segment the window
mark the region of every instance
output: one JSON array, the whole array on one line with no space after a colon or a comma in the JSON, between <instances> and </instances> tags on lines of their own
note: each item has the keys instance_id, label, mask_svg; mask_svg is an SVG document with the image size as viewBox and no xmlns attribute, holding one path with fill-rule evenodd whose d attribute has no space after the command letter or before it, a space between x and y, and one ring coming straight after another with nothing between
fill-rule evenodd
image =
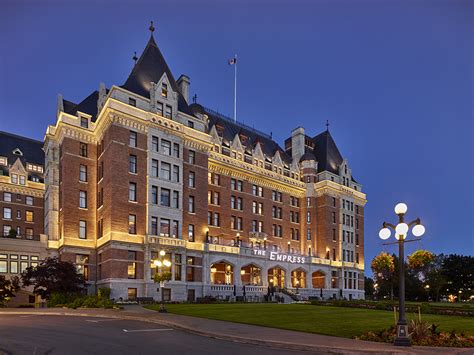
<instances>
[{"instance_id":1,"label":"window","mask_svg":"<svg viewBox=\"0 0 474 355\"><path fill-rule=\"evenodd\" d=\"M98 167L98 175L97 177L99 182L103 177L104 167L104 163L105 162L101 161Z\"/></svg>"},{"instance_id":2,"label":"window","mask_svg":"<svg viewBox=\"0 0 474 355\"><path fill-rule=\"evenodd\" d=\"M311 206L311 197L307 197L306 200L306 206L309 207Z\"/></svg>"},{"instance_id":3,"label":"window","mask_svg":"<svg viewBox=\"0 0 474 355\"><path fill-rule=\"evenodd\" d=\"M194 196L189 196L188 203L188 212L193 213L195 213L195 207L194 200Z\"/></svg>"},{"instance_id":4,"label":"window","mask_svg":"<svg viewBox=\"0 0 474 355\"><path fill-rule=\"evenodd\" d=\"M137 157L134 155L130 155L129 158L129 172L132 173L137 173Z\"/></svg>"},{"instance_id":5,"label":"window","mask_svg":"<svg viewBox=\"0 0 474 355\"><path fill-rule=\"evenodd\" d=\"M356 244L358 247L359 243L359 235L360 234L356 233Z\"/></svg>"},{"instance_id":6,"label":"window","mask_svg":"<svg viewBox=\"0 0 474 355\"><path fill-rule=\"evenodd\" d=\"M7 261L5 260L0 260L0 273L7 273L8 271L7 265ZM6 258L6 254L1 254L1 256L5 255Z\"/></svg>"},{"instance_id":7,"label":"window","mask_svg":"<svg viewBox=\"0 0 474 355\"><path fill-rule=\"evenodd\" d=\"M188 241L193 242L194 242L195 238L195 230L194 225L190 224L189 226L188 224Z\"/></svg>"},{"instance_id":8,"label":"window","mask_svg":"<svg viewBox=\"0 0 474 355\"><path fill-rule=\"evenodd\" d=\"M188 157L188 163L191 164L195 164L195 151L191 150L189 150Z\"/></svg>"},{"instance_id":9,"label":"window","mask_svg":"<svg viewBox=\"0 0 474 355\"><path fill-rule=\"evenodd\" d=\"M34 220L34 215L33 211L25 211L25 218L26 222L33 222Z\"/></svg>"},{"instance_id":10,"label":"window","mask_svg":"<svg viewBox=\"0 0 474 355\"><path fill-rule=\"evenodd\" d=\"M332 250L332 257L333 261L336 261L336 251L334 247Z\"/></svg>"},{"instance_id":11,"label":"window","mask_svg":"<svg viewBox=\"0 0 474 355\"><path fill-rule=\"evenodd\" d=\"M307 229L307 240L311 240L311 230L309 229Z\"/></svg>"},{"instance_id":12,"label":"window","mask_svg":"<svg viewBox=\"0 0 474 355\"><path fill-rule=\"evenodd\" d=\"M89 156L88 155L87 148L87 144L85 143L80 143L80 156L85 157Z\"/></svg>"},{"instance_id":13,"label":"window","mask_svg":"<svg viewBox=\"0 0 474 355\"><path fill-rule=\"evenodd\" d=\"M188 125L187 123L188 127L193 128L194 128L194 122L193 121L189 121L188 119Z\"/></svg>"},{"instance_id":14,"label":"window","mask_svg":"<svg viewBox=\"0 0 474 355\"><path fill-rule=\"evenodd\" d=\"M154 152L158 152L159 150L158 145L159 147L159 141L158 137L154 136L152 136L152 149Z\"/></svg>"},{"instance_id":15,"label":"window","mask_svg":"<svg viewBox=\"0 0 474 355\"><path fill-rule=\"evenodd\" d=\"M167 237L170 235L170 220L168 219L162 219L164 218L160 219L160 235L163 235Z\"/></svg>"},{"instance_id":16,"label":"window","mask_svg":"<svg viewBox=\"0 0 474 355\"><path fill-rule=\"evenodd\" d=\"M103 188L100 188L100 189L97 195L97 203L98 207L99 207L103 206L103 198L104 194L103 192Z\"/></svg>"},{"instance_id":17,"label":"window","mask_svg":"<svg viewBox=\"0 0 474 355\"><path fill-rule=\"evenodd\" d=\"M134 251L128 251L128 255L127 259L129 260L127 268L127 271L128 279L135 279L136 277L136 261L135 263L136 257L136 252Z\"/></svg>"},{"instance_id":18,"label":"window","mask_svg":"<svg viewBox=\"0 0 474 355\"><path fill-rule=\"evenodd\" d=\"M157 102L157 111L159 114L159 115L163 116L163 103L159 102Z\"/></svg>"},{"instance_id":19,"label":"window","mask_svg":"<svg viewBox=\"0 0 474 355\"><path fill-rule=\"evenodd\" d=\"M209 172L208 175L208 183L213 185L220 186L220 175L217 175L219 174Z\"/></svg>"},{"instance_id":20,"label":"window","mask_svg":"<svg viewBox=\"0 0 474 355\"><path fill-rule=\"evenodd\" d=\"M132 147L137 147L137 132L131 131L129 133L129 146Z\"/></svg>"},{"instance_id":21,"label":"window","mask_svg":"<svg viewBox=\"0 0 474 355\"><path fill-rule=\"evenodd\" d=\"M336 207L336 198L333 197L332 200L333 207Z\"/></svg>"},{"instance_id":22,"label":"window","mask_svg":"<svg viewBox=\"0 0 474 355\"><path fill-rule=\"evenodd\" d=\"M213 224L215 226L220 226L220 217L219 213L215 212L214 211L214 215Z\"/></svg>"},{"instance_id":23,"label":"window","mask_svg":"<svg viewBox=\"0 0 474 355\"><path fill-rule=\"evenodd\" d=\"M272 200L278 202L282 202L282 196L281 192L280 192L273 190L272 193Z\"/></svg>"},{"instance_id":24,"label":"window","mask_svg":"<svg viewBox=\"0 0 474 355\"><path fill-rule=\"evenodd\" d=\"M191 171L189 172L188 181L188 187L194 188L195 186L195 172Z\"/></svg>"},{"instance_id":25,"label":"window","mask_svg":"<svg viewBox=\"0 0 474 355\"><path fill-rule=\"evenodd\" d=\"M26 181L25 180L25 176L23 175L19 175L20 181L20 185L25 185Z\"/></svg>"},{"instance_id":26,"label":"window","mask_svg":"<svg viewBox=\"0 0 474 355\"><path fill-rule=\"evenodd\" d=\"M261 186L253 185L252 186L252 194L255 196L263 197L263 188Z\"/></svg>"},{"instance_id":27,"label":"window","mask_svg":"<svg viewBox=\"0 0 474 355\"><path fill-rule=\"evenodd\" d=\"M11 193L5 192L3 194L3 200L6 202L11 202L12 200L12 198Z\"/></svg>"},{"instance_id":28,"label":"window","mask_svg":"<svg viewBox=\"0 0 474 355\"><path fill-rule=\"evenodd\" d=\"M12 209L10 208L5 208L7 207L3 208L3 218L6 219L12 219Z\"/></svg>"},{"instance_id":29,"label":"window","mask_svg":"<svg viewBox=\"0 0 474 355\"><path fill-rule=\"evenodd\" d=\"M27 240L28 239L32 239L33 237L33 229L31 228L26 228L25 232Z\"/></svg>"},{"instance_id":30,"label":"window","mask_svg":"<svg viewBox=\"0 0 474 355\"><path fill-rule=\"evenodd\" d=\"M87 208L87 192L85 191L80 191L79 194L79 207L82 208Z\"/></svg>"},{"instance_id":31,"label":"window","mask_svg":"<svg viewBox=\"0 0 474 355\"><path fill-rule=\"evenodd\" d=\"M103 219L100 219L97 223L97 228L98 238L101 238L103 235Z\"/></svg>"},{"instance_id":32,"label":"window","mask_svg":"<svg viewBox=\"0 0 474 355\"><path fill-rule=\"evenodd\" d=\"M169 163L161 162L161 166L160 175L161 178L167 180L171 180L171 166Z\"/></svg>"},{"instance_id":33,"label":"window","mask_svg":"<svg viewBox=\"0 0 474 355\"><path fill-rule=\"evenodd\" d=\"M173 156L177 158L181 157L180 156L180 147L178 143L173 143Z\"/></svg>"},{"instance_id":34,"label":"window","mask_svg":"<svg viewBox=\"0 0 474 355\"><path fill-rule=\"evenodd\" d=\"M80 123L81 127L86 128L88 128L88 119L85 117L81 117L81 119Z\"/></svg>"},{"instance_id":35,"label":"window","mask_svg":"<svg viewBox=\"0 0 474 355\"><path fill-rule=\"evenodd\" d=\"M129 182L129 201L136 202L137 200L137 192L136 187L137 187L136 183Z\"/></svg>"},{"instance_id":36,"label":"window","mask_svg":"<svg viewBox=\"0 0 474 355\"><path fill-rule=\"evenodd\" d=\"M16 174L12 174L11 176L11 180L12 184L18 184L18 175Z\"/></svg>"},{"instance_id":37,"label":"window","mask_svg":"<svg viewBox=\"0 0 474 355\"><path fill-rule=\"evenodd\" d=\"M356 263L359 263L359 253L356 253Z\"/></svg>"},{"instance_id":38,"label":"window","mask_svg":"<svg viewBox=\"0 0 474 355\"><path fill-rule=\"evenodd\" d=\"M311 223L311 213L309 212L307 212L307 222L308 224Z\"/></svg>"},{"instance_id":39,"label":"window","mask_svg":"<svg viewBox=\"0 0 474 355\"><path fill-rule=\"evenodd\" d=\"M171 156L171 142L167 140L161 139L161 149L163 154L166 155Z\"/></svg>"},{"instance_id":40,"label":"window","mask_svg":"<svg viewBox=\"0 0 474 355\"><path fill-rule=\"evenodd\" d=\"M84 254L76 254L75 259L75 263L77 272L83 275L85 280L89 280L89 271L88 266L89 260L89 256Z\"/></svg>"},{"instance_id":41,"label":"window","mask_svg":"<svg viewBox=\"0 0 474 355\"><path fill-rule=\"evenodd\" d=\"M334 212L332 212L332 222L335 223L336 223L336 213Z\"/></svg>"},{"instance_id":42,"label":"window","mask_svg":"<svg viewBox=\"0 0 474 355\"><path fill-rule=\"evenodd\" d=\"M163 97L167 98L168 96L168 87L166 83L162 83L162 89L161 93L162 97Z\"/></svg>"},{"instance_id":43,"label":"window","mask_svg":"<svg viewBox=\"0 0 474 355\"><path fill-rule=\"evenodd\" d=\"M179 222L175 220L173 220L171 234L172 237L174 238L178 237L179 233Z\"/></svg>"},{"instance_id":44,"label":"window","mask_svg":"<svg viewBox=\"0 0 474 355\"><path fill-rule=\"evenodd\" d=\"M171 120L172 116L172 107L170 105L166 105L166 109L165 116L166 118L170 118Z\"/></svg>"},{"instance_id":45,"label":"window","mask_svg":"<svg viewBox=\"0 0 474 355\"><path fill-rule=\"evenodd\" d=\"M154 159L152 159L152 164L151 171L152 177L158 177L158 160Z\"/></svg>"},{"instance_id":46,"label":"window","mask_svg":"<svg viewBox=\"0 0 474 355\"><path fill-rule=\"evenodd\" d=\"M181 274L182 259L181 254L175 254L174 259L175 267L175 271L174 280L177 281L181 281L182 277L181 278L182 272Z\"/></svg>"},{"instance_id":47,"label":"window","mask_svg":"<svg viewBox=\"0 0 474 355\"><path fill-rule=\"evenodd\" d=\"M332 240L335 241L336 241L336 229L332 229Z\"/></svg>"},{"instance_id":48,"label":"window","mask_svg":"<svg viewBox=\"0 0 474 355\"><path fill-rule=\"evenodd\" d=\"M129 105L136 107L136 99L132 98L129 98Z\"/></svg>"},{"instance_id":49,"label":"window","mask_svg":"<svg viewBox=\"0 0 474 355\"><path fill-rule=\"evenodd\" d=\"M157 235L158 233L158 218L156 217L151 217L151 234L153 235Z\"/></svg>"},{"instance_id":50,"label":"window","mask_svg":"<svg viewBox=\"0 0 474 355\"><path fill-rule=\"evenodd\" d=\"M169 189L161 188L160 200L160 204L161 206L165 206L169 207L170 205L170 191Z\"/></svg>"},{"instance_id":51,"label":"window","mask_svg":"<svg viewBox=\"0 0 474 355\"><path fill-rule=\"evenodd\" d=\"M87 166L81 164L80 166L80 170L79 179L81 182L87 182Z\"/></svg>"},{"instance_id":52,"label":"window","mask_svg":"<svg viewBox=\"0 0 474 355\"><path fill-rule=\"evenodd\" d=\"M220 197L218 192L212 191L208 191L208 203L214 205L220 205Z\"/></svg>"},{"instance_id":53,"label":"window","mask_svg":"<svg viewBox=\"0 0 474 355\"><path fill-rule=\"evenodd\" d=\"M356 229L359 229L359 220L360 219L356 218Z\"/></svg>"},{"instance_id":54,"label":"window","mask_svg":"<svg viewBox=\"0 0 474 355\"><path fill-rule=\"evenodd\" d=\"M9 225L4 225L3 228L3 236L9 236L10 230L13 228Z\"/></svg>"},{"instance_id":55,"label":"window","mask_svg":"<svg viewBox=\"0 0 474 355\"><path fill-rule=\"evenodd\" d=\"M173 191L173 195L172 206L174 208L179 208L179 191Z\"/></svg>"},{"instance_id":56,"label":"window","mask_svg":"<svg viewBox=\"0 0 474 355\"><path fill-rule=\"evenodd\" d=\"M180 180L180 171L179 166L175 165L173 165L173 181L175 182L179 182Z\"/></svg>"},{"instance_id":57,"label":"window","mask_svg":"<svg viewBox=\"0 0 474 355\"><path fill-rule=\"evenodd\" d=\"M129 234L136 234L136 215L129 214L129 223L128 230Z\"/></svg>"},{"instance_id":58,"label":"window","mask_svg":"<svg viewBox=\"0 0 474 355\"><path fill-rule=\"evenodd\" d=\"M87 221L83 220L80 220L79 223L79 238L82 239L86 239L87 237Z\"/></svg>"},{"instance_id":59,"label":"window","mask_svg":"<svg viewBox=\"0 0 474 355\"><path fill-rule=\"evenodd\" d=\"M357 205L355 206L356 212L356 214L359 214L359 206Z\"/></svg>"},{"instance_id":60,"label":"window","mask_svg":"<svg viewBox=\"0 0 474 355\"><path fill-rule=\"evenodd\" d=\"M21 211L19 210L17 210L16 218L19 219L21 219ZM18 234L20 234L19 232Z\"/></svg>"}]
</instances>

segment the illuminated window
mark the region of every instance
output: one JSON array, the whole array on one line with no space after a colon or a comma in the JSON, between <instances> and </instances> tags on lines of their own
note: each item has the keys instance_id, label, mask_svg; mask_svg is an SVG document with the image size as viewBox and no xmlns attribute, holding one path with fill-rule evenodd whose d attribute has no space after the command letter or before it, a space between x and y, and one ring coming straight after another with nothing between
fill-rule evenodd
<instances>
[{"instance_id":1,"label":"illuminated window","mask_svg":"<svg viewBox=\"0 0 474 355\"><path fill-rule=\"evenodd\" d=\"M87 237L87 221L83 220L80 220L79 223L79 238L82 239L86 239Z\"/></svg>"},{"instance_id":2,"label":"illuminated window","mask_svg":"<svg viewBox=\"0 0 474 355\"><path fill-rule=\"evenodd\" d=\"M129 215L129 223L128 230L129 234L136 234L136 215Z\"/></svg>"},{"instance_id":3,"label":"illuminated window","mask_svg":"<svg viewBox=\"0 0 474 355\"><path fill-rule=\"evenodd\" d=\"M168 85L166 83L162 83L162 89L161 93L162 97L163 97L167 98L168 96Z\"/></svg>"},{"instance_id":4,"label":"illuminated window","mask_svg":"<svg viewBox=\"0 0 474 355\"><path fill-rule=\"evenodd\" d=\"M34 216L33 211L25 211L25 218L26 222L33 222L34 218Z\"/></svg>"},{"instance_id":5,"label":"illuminated window","mask_svg":"<svg viewBox=\"0 0 474 355\"><path fill-rule=\"evenodd\" d=\"M80 191L79 196L79 207L82 208L87 208L87 192L85 191Z\"/></svg>"}]
</instances>

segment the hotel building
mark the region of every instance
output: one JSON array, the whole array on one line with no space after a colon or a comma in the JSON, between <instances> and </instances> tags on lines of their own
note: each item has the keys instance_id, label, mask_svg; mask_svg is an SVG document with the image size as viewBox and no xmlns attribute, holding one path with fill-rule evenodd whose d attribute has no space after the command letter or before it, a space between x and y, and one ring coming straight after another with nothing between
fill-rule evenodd
<instances>
[{"instance_id":1,"label":"hotel building","mask_svg":"<svg viewBox=\"0 0 474 355\"><path fill-rule=\"evenodd\" d=\"M110 287L112 298L131 299L137 297L182 301L208 296L227 298L243 296L257 300L264 297L272 285L292 296L358 299L364 298L364 207L366 200L361 186L353 177L348 161L342 157L328 129L314 136L307 135L303 127L294 128L282 147L268 135L224 116L200 104L189 102L190 78L183 74L176 81L153 37L153 33L124 84L107 88L102 84L79 104L58 97L56 124L47 128L43 146L44 158L30 162L42 167L39 183L28 179L28 185L38 190L35 203L44 202L44 234L45 252L76 264L88 281L91 294L99 287ZM7 157L1 188L26 196L34 194L12 182L23 160L23 176L28 172L28 160L14 159L15 147L2 149L0 155ZM152 280L156 270L153 262L163 250L170 261L171 280L165 282L162 289ZM4 233L15 227L27 228L4 218L2 222ZM7 195L6 208L12 204Z\"/></svg>"}]
</instances>

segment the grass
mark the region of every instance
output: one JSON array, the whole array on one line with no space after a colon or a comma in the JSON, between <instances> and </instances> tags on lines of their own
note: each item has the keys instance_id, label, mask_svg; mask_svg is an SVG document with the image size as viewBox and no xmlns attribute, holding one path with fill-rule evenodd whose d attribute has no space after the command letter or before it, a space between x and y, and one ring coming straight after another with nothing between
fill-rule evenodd
<instances>
[{"instance_id":1,"label":"grass","mask_svg":"<svg viewBox=\"0 0 474 355\"><path fill-rule=\"evenodd\" d=\"M387 311L371 310L352 308L295 304L170 304L166 306L170 313L205 318L284 329L328 335L352 338L368 331L375 331L387 328L394 323L394 316L392 312ZM462 331L467 335L474 335L474 322L472 317L466 317L435 315L422 315L422 320L441 325L439 330L450 331L454 329L458 332ZM146 306L154 310L158 310L159 305ZM406 314L409 320L414 318L415 314Z\"/></svg>"}]
</instances>

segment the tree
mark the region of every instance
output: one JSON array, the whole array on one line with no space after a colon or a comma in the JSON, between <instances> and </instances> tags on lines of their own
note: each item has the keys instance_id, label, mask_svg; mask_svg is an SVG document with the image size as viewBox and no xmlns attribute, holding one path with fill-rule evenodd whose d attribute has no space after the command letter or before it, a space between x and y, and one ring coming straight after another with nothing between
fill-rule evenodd
<instances>
[{"instance_id":1,"label":"tree","mask_svg":"<svg viewBox=\"0 0 474 355\"><path fill-rule=\"evenodd\" d=\"M2 275L0 275L0 305L4 305L7 302L12 298L15 297L16 292L19 290L20 286L19 278L15 276L10 279L6 279L6 277Z\"/></svg>"},{"instance_id":2,"label":"tree","mask_svg":"<svg viewBox=\"0 0 474 355\"><path fill-rule=\"evenodd\" d=\"M374 299L375 290L374 285L374 281L373 279L368 277L364 277L364 279L365 295L366 299Z\"/></svg>"},{"instance_id":3,"label":"tree","mask_svg":"<svg viewBox=\"0 0 474 355\"><path fill-rule=\"evenodd\" d=\"M452 295L458 297L459 301L463 299L468 299L473 295L474 289L474 257L470 256L466 256L452 254L445 256L442 262L442 274L447 281L440 294L447 296Z\"/></svg>"},{"instance_id":4,"label":"tree","mask_svg":"<svg viewBox=\"0 0 474 355\"><path fill-rule=\"evenodd\" d=\"M394 261L394 256L389 254L385 252L382 252L372 260L371 267L375 275L378 284L378 288L381 294L385 294L386 290L386 286L389 286L390 292L390 297L393 301L393 296L394 292L393 287L395 266Z\"/></svg>"},{"instance_id":5,"label":"tree","mask_svg":"<svg viewBox=\"0 0 474 355\"><path fill-rule=\"evenodd\" d=\"M45 299L49 299L52 293L59 293L63 294L72 293L79 293L84 290L86 283L82 274L78 273L75 266L71 262L62 261L55 257L56 258L46 258L37 267L29 267L22 273L21 277L23 285L26 286L34 285L33 293L40 296Z\"/></svg>"}]
</instances>

